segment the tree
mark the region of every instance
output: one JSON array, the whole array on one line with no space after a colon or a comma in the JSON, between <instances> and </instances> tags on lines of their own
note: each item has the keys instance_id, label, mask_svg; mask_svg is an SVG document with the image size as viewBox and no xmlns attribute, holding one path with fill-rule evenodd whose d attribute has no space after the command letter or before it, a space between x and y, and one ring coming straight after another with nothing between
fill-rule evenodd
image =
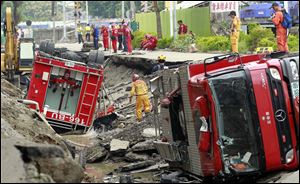
<instances>
[{"instance_id":1,"label":"tree","mask_svg":"<svg viewBox=\"0 0 300 184\"><path fill-rule=\"evenodd\" d=\"M162 37L161 23L160 14L160 10L159 10L157 1L152 1L153 3L153 7L156 14L157 30L157 35L160 40Z\"/></svg>"}]
</instances>

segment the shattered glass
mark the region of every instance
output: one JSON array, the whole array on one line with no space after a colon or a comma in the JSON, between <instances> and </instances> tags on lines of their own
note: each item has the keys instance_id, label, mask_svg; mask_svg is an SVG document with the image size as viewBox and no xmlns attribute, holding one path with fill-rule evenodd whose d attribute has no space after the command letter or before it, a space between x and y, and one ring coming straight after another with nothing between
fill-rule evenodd
<instances>
[{"instance_id":1,"label":"shattered glass","mask_svg":"<svg viewBox=\"0 0 300 184\"><path fill-rule=\"evenodd\" d=\"M258 151L254 131L250 107L250 95L254 95L247 86L247 79L244 71L238 71L214 77L210 79L210 87L212 91L216 107L216 112L219 135L220 137L217 143L220 147L223 157L224 164L226 164L225 173L229 166L238 172L246 172L250 170L256 170L259 168Z\"/></svg>"}]
</instances>

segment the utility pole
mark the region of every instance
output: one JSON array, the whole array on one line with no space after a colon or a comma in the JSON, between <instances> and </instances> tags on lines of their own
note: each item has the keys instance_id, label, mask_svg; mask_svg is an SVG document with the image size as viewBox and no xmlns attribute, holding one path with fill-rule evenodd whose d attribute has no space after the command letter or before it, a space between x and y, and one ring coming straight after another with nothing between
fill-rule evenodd
<instances>
[{"instance_id":1,"label":"utility pole","mask_svg":"<svg viewBox=\"0 0 300 184\"><path fill-rule=\"evenodd\" d=\"M122 19L126 18L125 17L125 8L124 1L122 1Z\"/></svg>"},{"instance_id":2,"label":"utility pole","mask_svg":"<svg viewBox=\"0 0 300 184\"><path fill-rule=\"evenodd\" d=\"M75 29L74 33L75 31L75 35L76 41L78 39L77 28L77 21L78 9L78 5L77 1L74 1L74 5L75 11L74 15L75 17Z\"/></svg>"},{"instance_id":3,"label":"utility pole","mask_svg":"<svg viewBox=\"0 0 300 184\"><path fill-rule=\"evenodd\" d=\"M66 32L66 3L67 2L63 1L63 25L64 23L63 28L63 36L60 40L59 42L64 42L68 41L67 35Z\"/></svg>"},{"instance_id":4,"label":"utility pole","mask_svg":"<svg viewBox=\"0 0 300 184\"><path fill-rule=\"evenodd\" d=\"M86 20L87 24L89 24L89 20L88 7L88 1L86 1Z\"/></svg>"},{"instance_id":5,"label":"utility pole","mask_svg":"<svg viewBox=\"0 0 300 184\"><path fill-rule=\"evenodd\" d=\"M52 38L53 42L54 44L55 42L55 34L56 30L55 25L55 13L56 15L55 8L55 1L52 1L52 14L53 28L53 40Z\"/></svg>"}]
</instances>

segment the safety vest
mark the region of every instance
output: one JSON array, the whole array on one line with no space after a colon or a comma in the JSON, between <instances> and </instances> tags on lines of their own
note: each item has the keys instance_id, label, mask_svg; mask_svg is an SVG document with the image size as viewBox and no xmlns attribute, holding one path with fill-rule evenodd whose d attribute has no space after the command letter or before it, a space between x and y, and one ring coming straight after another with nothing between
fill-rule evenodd
<instances>
[{"instance_id":1,"label":"safety vest","mask_svg":"<svg viewBox=\"0 0 300 184\"><path fill-rule=\"evenodd\" d=\"M85 29L86 33L90 33L91 29L91 27L90 26L86 26Z\"/></svg>"},{"instance_id":2,"label":"safety vest","mask_svg":"<svg viewBox=\"0 0 300 184\"><path fill-rule=\"evenodd\" d=\"M78 27L77 30L78 34L82 34L83 30L82 31L82 27Z\"/></svg>"}]
</instances>

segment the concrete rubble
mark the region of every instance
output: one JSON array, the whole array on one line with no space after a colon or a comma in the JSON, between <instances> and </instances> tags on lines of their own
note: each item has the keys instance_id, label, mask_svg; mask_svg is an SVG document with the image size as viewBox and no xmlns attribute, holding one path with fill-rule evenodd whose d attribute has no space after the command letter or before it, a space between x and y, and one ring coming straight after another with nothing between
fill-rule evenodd
<instances>
[{"instance_id":1,"label":"concrete rubble","mask_svg":"<svg viewBox=\"0 0 300 184\"><path fill-rule=\"evenodd\" d=\"M143 168L148 167L155 164L155 162L151 160L146 160L148 161L142 161L133 163L123 166L119 168L120 172L126 172L138 169L142 169Z\"/></svg>"},{"instance_id":2,"label":"concrete rubble","mask_svg":"<svg viewBox=\"0 0 300 184\"><path fill-rule=\"evenodd\" d=\"M125 153L126 149L127 150L129 146L129 141L122 141L117 139L113 139L110 143L110 152L113 154L118 154L120 155L121 153Z\"/></svg>"}]
</instances>

